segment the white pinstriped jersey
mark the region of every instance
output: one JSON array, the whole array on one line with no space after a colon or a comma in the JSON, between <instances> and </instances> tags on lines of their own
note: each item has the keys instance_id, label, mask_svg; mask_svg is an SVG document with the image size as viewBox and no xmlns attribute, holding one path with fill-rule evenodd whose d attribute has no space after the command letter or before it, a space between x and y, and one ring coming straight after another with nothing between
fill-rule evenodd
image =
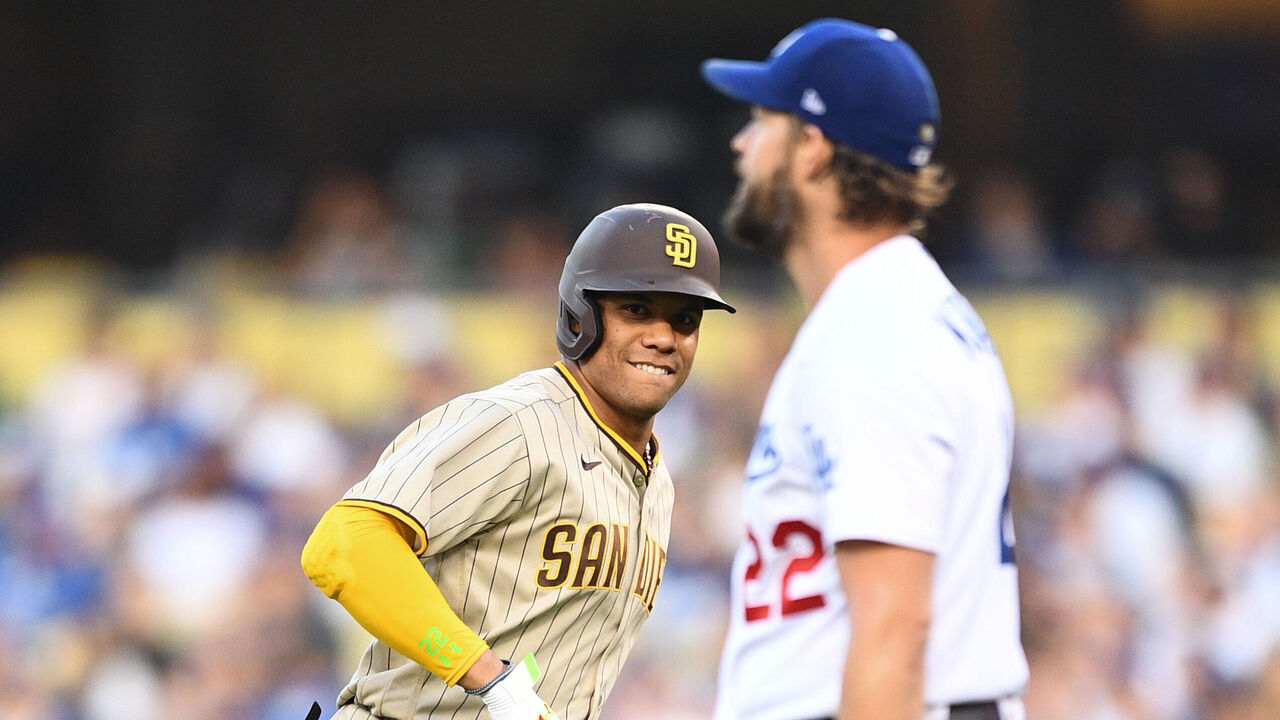
<instances>
[{"instance_id":1,"label":"white pinstriped jersey","mask_svg":"<svg viewBox=\"0 0 1280 720\"><path fill-rule=\"evenodd\" d=\"M716 720L797 720L837 715L849 629L848 608L834 556L835 543L844 540L875 540L934 553L932 621L925 652L925 703L932 705L988 700L1022 692L1028 671L1020 642L1017 580L1007 494L1013 435L1012 404L1002 365L981 321L915 237L899 236L874 247L839 271L802 326L770 389L748 465L743 507L748 530L734 562L731 624L721 663Z\"/></svg>"},{"instance_id":2,"label":"white pinstriped jersey","mask_svg":"<svg viewBox=\"0 0 1280 720\"><path fill-rule=\"evenodd\" d=\"M423 416L391 442L370 474L343 497L393 506L420 523L428 541L422 561L453 610L501 657L518 659L532 651L544 672L535 689L564 720L597 717L643 622L647 619L664 570L674 490L663 460L655 455L653 471L646 473L643 458L601 423L566 368L557 366L525 373L502 385L453 400ZM483 703L374 639L338 700L338 705L355 704L383 718L453 718L459 720L486 717Z\"/></svg>"}]
</instances>

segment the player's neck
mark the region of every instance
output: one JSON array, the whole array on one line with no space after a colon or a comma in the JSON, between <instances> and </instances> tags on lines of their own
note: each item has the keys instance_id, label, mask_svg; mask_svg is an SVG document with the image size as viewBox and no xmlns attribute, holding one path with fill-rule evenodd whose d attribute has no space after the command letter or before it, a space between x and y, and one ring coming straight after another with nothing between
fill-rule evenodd
<instances>
[{"instance_id":1,"label":"player's neck","mask_svg":"<svg viewBox=\"0 0 1280 720\"><path fill-rule=\"evenodd\" d=\"M841 220L831 213L808 213L806 223L798 229L785 254L785 265L808 309L812 309L841 269L873 247L906 231L904 227L895 224L857 225Z\"/></svg>"},{"instance_id":2,"label":"player's neck","mask_svg":"<svg viewBox=\"0 0 1280 720\"><path fill-rule=\"evenodd\" d=\"M630 446L639 456L644 457L652 435L654 416L643 418L637 418L620 412L599 394L583 374L578 362L570 360L562 360L565 366L576 380L598 421L605 426Z\"/></svg>"}]
</instances>

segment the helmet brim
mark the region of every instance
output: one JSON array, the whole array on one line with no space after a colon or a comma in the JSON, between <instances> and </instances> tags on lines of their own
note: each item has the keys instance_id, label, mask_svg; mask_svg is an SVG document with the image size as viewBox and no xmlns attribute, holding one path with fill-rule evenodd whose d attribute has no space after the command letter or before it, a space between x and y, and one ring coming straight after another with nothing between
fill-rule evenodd
<instances>
[{"instance_id":1,"label":"helmet brim","mask_svg":"<svg viewBox=\"0 0 1280 720\"><path fill-rule=\"evenodd\" d=\"M705 308L722 310L736 314L736 308L729 304L707 283L701 279L693 276L683 275L671 278L656 278L650 275L636 276L621 274L596 281L590 278L584 279L578 284L582 291L587 292L641 293L650 292L667 292L696 297L704 301Z\"/></svg>"}]
</instances>

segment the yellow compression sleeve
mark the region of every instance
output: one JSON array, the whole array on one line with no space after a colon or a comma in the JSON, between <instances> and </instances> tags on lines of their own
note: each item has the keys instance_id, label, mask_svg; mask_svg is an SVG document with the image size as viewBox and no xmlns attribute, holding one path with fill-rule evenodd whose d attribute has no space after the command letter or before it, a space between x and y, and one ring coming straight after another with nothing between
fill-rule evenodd
<instances>
[{"instance_id":1,"label":"yellow compression sleeve","mask_svg":"<svg viewBox=\"0 0 1280 720\"><path fill-rule=\"evenodd\" d=\"M396 651L422 665L453 686L489 646L455 614L410 547L417 533L389 514L368 507L338 503L325 513L304 546L301 559L305 573L320 590L341 604L363 628Z\"/></svg>"}]
</instances>

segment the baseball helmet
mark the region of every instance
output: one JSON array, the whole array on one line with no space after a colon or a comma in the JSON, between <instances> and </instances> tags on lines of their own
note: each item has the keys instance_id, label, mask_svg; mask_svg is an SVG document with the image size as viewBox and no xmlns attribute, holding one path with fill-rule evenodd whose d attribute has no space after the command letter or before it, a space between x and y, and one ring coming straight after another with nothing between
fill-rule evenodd
<instances>
[{"instance_id":1,"label":"baseball helmet","mask_svg":"<svg viewBox=\"0 0 1280 720\"><path fill-rule=\"evenodd\" d=\"M599 309L589 294L603 292L671 292L702 298L706 308L736 311L718 295L720 272L718 251L711 235L699 221L676 208L655 204L628 204L615 207L596 216L580 234L566 259L559 285L560 306L556 327L557 344L564 357L573 360L582 359L597 347L602 337L603 327ZM571 330L574 320L578 326L578 333Z\"/></svg>"}]
</instances>

